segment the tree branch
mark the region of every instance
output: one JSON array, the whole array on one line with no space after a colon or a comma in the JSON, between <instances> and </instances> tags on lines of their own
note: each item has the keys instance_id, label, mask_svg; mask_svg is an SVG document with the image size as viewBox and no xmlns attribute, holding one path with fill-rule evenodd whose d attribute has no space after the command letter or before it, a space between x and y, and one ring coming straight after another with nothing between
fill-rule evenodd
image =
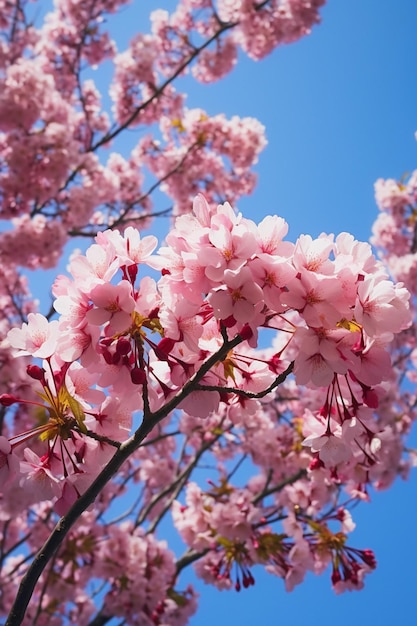
<instances>
[{"instance_id":1,"label":"tree branch","mask_svg":"<svg viewBox=\"0 0 417 626\"><path fill-rule=\"evenodd\" d=\"M66 515L59 520L51 534L47 540L37 553L32 563L21 581L18 592L6 622L4 626L20 626L24 618L26 610L32 596L36 584L48 563L63 542L70 529L97 497L105 486L116 473L131 454L138 449L145 438L159 422L170 414L191 392L195 390L198 383L216 363L223 360L231 349L237 346L243 341L239 334L232 339L225 342L221 348L204 362L199 369L187 382L181 390L162 407L154 413L150 413L137 430L127 441L123 443L90 486L71 507Z\"/></svg>"},{"instance_id":2,"label":"tree branch","mask_svg":"<svg viewBox=\"0 0 417 626\"><path fill-rule=\"evenodd\" d=\"M272 384L266 389L260 392L250 392L246 390L238 388L213 385L196 385L196 390L205 391L216 391L222 393L231 393L251 399L259 399L264 397L285 381L288 376L293 370L294 362L291 362L284 372L278 375Z\"/></svg>"}]
</instances>

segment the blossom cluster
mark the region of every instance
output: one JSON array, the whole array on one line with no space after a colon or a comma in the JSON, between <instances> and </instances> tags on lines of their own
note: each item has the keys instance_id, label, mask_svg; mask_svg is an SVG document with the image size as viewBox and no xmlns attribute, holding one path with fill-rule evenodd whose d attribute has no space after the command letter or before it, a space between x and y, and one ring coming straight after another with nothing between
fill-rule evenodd
<instances>
[{"instance_id":1,"label":"blossom cluster","mask_svg":"<svg viewBox=\"0 0 417 626\"><path fill-rule=\"evenodd\" d=\"M385 346L410 323L407 289L391 282L367 245L346 234L320 237L301 236L295 245L283 239L288 227L282 217L267 217L258 225L236 213L228 203L211 209L202 195L195 199L193 213L179 218L157 255L151 256L158 242L152 235L141 239L138 231L128 227L123 235L117 230L100 233L85 255L75 254L68 265L72 278L58 277L53 288L59 321L48 322L43 316L31 312L22 328L9 331L8 340L18 354L43 359L43 367L31 366L27 373L42 384L44 396L53 407L50 430L45 425L45 438L64 437L76 426L79 431L71 444L79 446L84 429L121 441L131 428L130 414L144 408L142 388L146 386L146 403L154 413L196 373L207 358L222 347L225 335L229 340L237 336L255 349L259 327L282 330L283 343L273 368L268 361L254 366L250 356L234 355L233 351L199 381L199 385L180 405L188 414L205 417L229 399L222 396L222 388L234 387L253 394L272 384L278 369L293 361L296 383L316 388L327 388L326 399L318 412L305 411L303 421L304 441L326 466L334 467L360 452L372 459L382 444L374 432L372 410L378 406L378 385L391 378L391 362ZM139 278L140 266L149 265L162 274L157 282L149 277ZM13 403L12 395L2 401Z\"/></svg>"},{"instance_id":2,"label":"blossom cluster","mask_svg":"<svg viewBox=\"0 0 417 626\"><path fill-rule=\"evenodd\" d=\"M417 195L417 171L414 172L404 180L397 181L393 179L379 179L375 184L375 198L380 211L374 224L372 242L376 247L393 276L402 281L412 293L416 293L416 251L417 253L415 218Z\"/></svg>"},{"instance_id":3,"label":"blossom cluster","mask_svg":"<svg viewBox=\"0 0 417 626\"><path fill-rule=\"evenodd\" d=\"M175 589L176 570L174 553L169 550L165 541L159 541L152 535L148 535L128 522L106 526L97 524L94 514L87 513L77 528L70 535L53 568L44 578L45 590L42 600L45 610L40 624L59 626L67 618L80 625L90 624L98 610L88 589L89 580L102 580L101 592L103 599L102 614L127 619L132 625L157 626L167 624L178 626L185 624L196 609L196 596L191 586L183 591ZM20 555L8 559L2 579L2 607L10 604L16 591L18 579L16 575L22 567ZM33 546L46 539L49 529L46 506L37 506L36 513L39 518L32 526L34 535ZM37 620L37 605L29 606L24 624L30 624ZM15 534L23 527L21 523L9 520ZM60 598L60 605L55 601Z\"/></svg>"},{"instance_id":4,"label":"blossom cluster","mask_svg":"<svg viewBox=\"0 0 417 626\"><path fill-rule=\"evenodd\" d=\"M221 465L244 453L261 469L246 491L230 486L224 477L210 495L188 485L186 505L173 504L174 522L191 551L199 556L197 574L223 588L253 585L252 566L261 564L285 580L288 589L302 581L307 570L320 572L331 563L334 588L361 588L363 576L375 566L373 555L348 548L346 531L334 531L320 513L343 482L352 497L365 497L368 483L387 483L394 456L401 462L401 435L374 413L386 399L393 372L387 346L410 324L409 293L402 285L391 281L369 247L345 233L335 237L323 234L315 239L303 234L294 244L285 239L289 227L280 216L268 216L258 224L235 212L228 203L211 207L201 194L195 198L192 212L178 217L163 246L158 249L155 236L143 236L132 227L100 233L85 254L74 253L68 264L69 276L59 276L52 287L58 319L50 321L38 313L28 313L27 323L8 331L7 342L16 355L36 359L27 368L27 376L39 390L36 401L11 392L0 396L2 406L32 406L40 424L1 439L1 472L9 513L16 512L12 492L28 504L51 502L60 516L76 501L138 424L136 416L142 415L143 421L166 418L175 407L183 410L178 432L186 437L188 453L175 462L175 447L158 443L148 451L138 448L125 474L146 486L142 494L145 518L152 526L174 502L172 488L180 477L181 487L200 456L209 449ZM259 329L277 333L274 348L263 352L257 349ZM268 524L278 515L286 520L284 541ZM329 520L347 520L344 507ZM275 419L290 413L291 426ZM234 562L240 573L233 582ZM111 604L114 615L120 610Z\"/></svg>"},{"instance_id":5,"label":"blossom cluster","mask_svg":"<svg viewBox=\"0 0 417 626\"><path fill-rule=\"evenodd\" d=\"M16 13L7 3L2 9L1 27L3 33L0 54L0 154L1 216L12 226L1 233L1 263L46 268L55 266L69 237L75 234L90 234L106 227L148 226L153 207L152 193L159 187L167 195L176 214L185 210L194 195L202 190L211 201L220 201L227 197L232 203L253 190L255 177L251 170L265 144L263 127L254 120L209 116L201 111L186 110L185 95L174 88L175 77L190 71L199 81L212 82L232 70L238 45L254 58L260 58L278 46L305 36L319 19L318 12L323 0L283 3L272 0L257 7L251 2L219 3L217 10L204 0L181 0L172 12L157 10L151 14L151 33L138 33L123 52L118 50L118 43L106 26L106 17L123 9L127 0L59 0L45 16L43 25L36 30L26 17L24 4ZM152 131L134 146L130 158L125 160L117 151L107 156L106 151L124 130L140 125ZM108 111L92 74L85 75L86 64L96 68L110 60L114 65L114 76L108 88L114 110ZM146 189L143 182L148 169L161 183Z\"/></svg>"},{"instance_id":6,"label":"blossom cluster","mask_svg":"<svg viewBox=\"0 0 417 626\"><path fill-rule=\"evenodd\" d=\"M202 555L196 566L196 573L207 583L213 584L220 589L235 589L239 591L255 584L253 569L256 565L263 564L268 572L284 579L287 591L293 590L295 586L301 583L309 570L319 574L330 564L332 568L332 581L336 591L363 587L363 577L377 566L372 550L356 550L347 545L347 536L355 527L349 512L342 507L319 522L313 522L299 514L288 513L282 525L284 533L278 535L269 527L268 520L277 515L277 508L256 506L255 484L251 485L249 490L232 488L224 484L204 494L196 484L190 483L186 490L186 503L184 507L174 502L173 513L174 522L186 543ZM330 530L330 523L339 524L339 531Z\"/></svg>"}]
</instances>

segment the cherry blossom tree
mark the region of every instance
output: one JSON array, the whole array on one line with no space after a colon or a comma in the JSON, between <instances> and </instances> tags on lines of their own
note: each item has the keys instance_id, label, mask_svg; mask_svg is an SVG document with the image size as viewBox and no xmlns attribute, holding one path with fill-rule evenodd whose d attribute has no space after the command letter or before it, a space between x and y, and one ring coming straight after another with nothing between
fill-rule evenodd
<instances>
[{"instance_id":1,"label":"cherry blossom tree","mask_svg":"<svg viewBox=\"0 0 417 626\"><path fill-rule=\"evenodd\" d=\"M323 0L185 0L151 12L149 32L140 32L119 52L111 33L112 15L124 9L125 0L57 0L44 15L23 0L0 0L0 162L1 216L6 226L0 235L1 280L0 609L7 626L72 624L97 626L109 623L172 626L185 625L198 606L194 587L182 585L181 572L192 566L197 577L221 590L252 587L260 567L282 580L288 592L303 581L307 572L327 573L335 592L363 589L365 576L377 566L372 549L351 545L352 506L369 498L369 488L387 489L415 463L406 441L415 417L416 347L415 329L417 173L401 181L379 179L375 186L379 212L370 245L346 233L287 240L288 223L275 214L254 223L236 210L238 199L255 188L253 166L266 142L264 128L256 119L208 115L203 109L189 109L177 83L185 73L206 84L231 73L241 53L259 61L277 46L297 41L318 24ZM52 283L52 306L44 311L30 291L25 269L56 268L68 243L87 241L81 250L72 245L67 268ZM123 134L134 127L143 131L128 156L112 150ZM169 518L185 548L178 554L165 541L160 527ZM160 215L170 215L170 227L163 242L145 232ZM92 66L110 79L105 87L93 79ZM258 333L268 333L270 347L262 347Z\"/></svg>"}]
</instances>

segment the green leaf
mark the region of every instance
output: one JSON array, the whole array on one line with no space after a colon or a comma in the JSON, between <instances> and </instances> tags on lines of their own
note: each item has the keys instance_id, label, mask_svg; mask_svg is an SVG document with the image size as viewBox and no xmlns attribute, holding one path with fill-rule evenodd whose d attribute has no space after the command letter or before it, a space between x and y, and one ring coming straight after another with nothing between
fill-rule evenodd
<instances>
[{"instance_id":1,"label":"green leaf","mask_svg":"<svg viewBox=\"0 0 417 626\"><path fill-rule=\"evenodd\" d=\"M86 433L87 429L84 423L85 419L85 414L80 403L74 398L70 394L65 386L63 385L60 390L60 395L62 395L62 400L70 409L74 417L81 432Z\"/></svg>"}]
</instances>

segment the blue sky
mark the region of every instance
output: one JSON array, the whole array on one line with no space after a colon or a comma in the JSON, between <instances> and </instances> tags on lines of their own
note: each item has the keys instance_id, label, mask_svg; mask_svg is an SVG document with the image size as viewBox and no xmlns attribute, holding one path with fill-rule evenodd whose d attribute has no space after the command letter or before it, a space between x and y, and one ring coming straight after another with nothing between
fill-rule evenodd
<instances>
[{"instance_id":1,"label":"blue sky","mask_svg":"<svg viewBox=\"0 0 417 626\"><path fill-rule=\"evenodd\" d=\"M253 195L240 201L238 208L248 217L258 221L268 214L276 213L286 218L290 226L289 238L293 240L301 233L310 233L350 231L359 239L368 240L377 211L373 196L373 183L379 177L398 177L416 167L417 94L415 78L417 3L412 0L330 0L322 11L322 24L314 29L310 36L293 45L281 48L258 64L244 58L230 77L214 85L199 85L188 79L184 83L189 91L188 106L205 108L208 113L257 117L266 127L269 145L261 155L257 168L258 186ZM330 589L329 575L311 577L291 594L286 594L281 580L255 570L256 586L241 592L219 592L200 584L200 611L191 620L191 626L225 625L253 626L260 624L294 626L341 626L390 625L415 626L417 622L417 540L415 521L417 480L414 473L408 482L398 482L390 491L373 495L371 504L360 506L353 514L358 526L352 536L352 545L362 548L371 547L376 553L379 568L367 579L365 591L337 596ZM145 29L143 4L137 1L117 19L118 41L140 29ZM156 9L160 3L151 1L148 6Z\"/></svg>"}]
</instances>

